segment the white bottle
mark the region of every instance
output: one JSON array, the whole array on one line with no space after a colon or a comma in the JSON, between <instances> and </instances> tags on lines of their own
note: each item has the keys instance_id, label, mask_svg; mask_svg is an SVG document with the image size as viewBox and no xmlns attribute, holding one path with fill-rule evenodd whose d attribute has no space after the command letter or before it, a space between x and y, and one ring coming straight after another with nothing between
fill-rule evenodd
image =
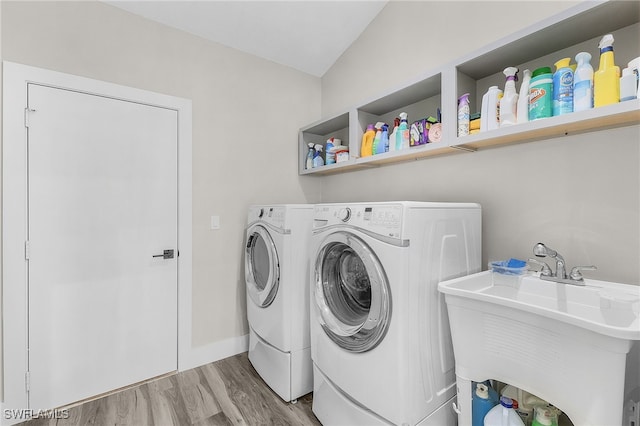
<instances>
[{"instance_id":1,"label":"white bottle","mask_svg":"<svg viewBox=\"0 0 640 426\"><path fill-rule=\"evenodd\" d=\"M593 108L593 91L594 71L592 65L590 64L591 56L588 52L579 52L575 58L577 65L574 75L573 90L573 94L574 112L587 110Z\"/></svg>"},{"instance_id":2,"label":"white bottle","mask_svg":"<svg viewBox=\"0 0 640 426\"><path fill-rule=\"evenodd\" d=\"M505 85L504 94L500 102L500 111L499 122L500 127L516 124L517 122L517 115L516 117L517 105L519 96L516 90L515 82L517 79L517 75L518 69L514 67L508 67L503 72L506 77L506 81Z\"/></svg>"},{"instance_id":3,"label":"white bottle","mask_svg":"<svg viewBox=\"0 0 640 426\"><path fill-rule=\"evenodd\" d=\"M531 72L528 68L523 71L523 79L521 84L520 91L517 104L517 123L524 123L529 121L528 113L529 111L529 92L531 76Z\"/></svg>"},{"instance_id":4,"label":"white bottle","mask_svg":"<svg viewBox=\"0 0 640 426\"><path fill-rule=\"evenodd\" d=\"M500 399L500 404L492 408L487 414L484 419L484 426L525 426L523 421L513 408L513 401L509 398L503 396Z\"/></svg>"},{"instance_id":5,"label":"white bottle","mask_svg":"<svg viewBox=\"0 0 640 426\"><path fill-rule=\"evenodd\" d=\"M499 103L503 94L502 90L497 87L499 86L491 86L483 97L481 112L481 121L480 132L497 129L499 126L498 116L499 118Z\"/></svg>"},{"instance_id":6,"label":"white bottle","mask_svg":"<svg viewBox=\"0 0 640 426\"><path fill-rule=\"evenodd\" d=\"M628 63L628 67L631 69L634 74L636 78L636 86L637 90L636 97L640 99L640 57L634 59Z\"/></svg>"},{"instance_id":7,"label":"white bottle","mask_svg":"<svg viewBox=\"0 0 640 426\"><path fill-rule=\"evenodd\" d=\"M636 76L630 68L624 68L620 80L620 102L636 99L637 94L636 81Z\"/></svg>"}]
</instances>

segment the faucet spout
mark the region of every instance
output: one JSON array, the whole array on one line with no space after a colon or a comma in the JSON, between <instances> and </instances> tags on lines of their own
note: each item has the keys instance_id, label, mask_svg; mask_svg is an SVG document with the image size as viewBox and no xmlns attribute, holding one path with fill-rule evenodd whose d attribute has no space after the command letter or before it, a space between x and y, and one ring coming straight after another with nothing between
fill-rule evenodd
<instances>
[{"instance_id":1,"label":"faucet spout","mask_svg":"<svg viewBox=\"0 0 640 426\"><path fill-rule=\"evenodd\" d=\"M548 247L542 243L537 243L533 249L533 253L538 257L548 257L552 258L556 260L556 270L555 277L562 279L566 279L567 278L565 262L564 258L556 251Z\"/></svg>"}]
</instances>

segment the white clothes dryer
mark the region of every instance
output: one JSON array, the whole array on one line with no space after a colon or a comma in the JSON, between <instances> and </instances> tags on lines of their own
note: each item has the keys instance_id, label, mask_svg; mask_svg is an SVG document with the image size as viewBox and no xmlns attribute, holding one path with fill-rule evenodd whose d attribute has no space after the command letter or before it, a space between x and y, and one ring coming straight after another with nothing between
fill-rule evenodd
<instances>
[{"instance_id":1,"label":"white clothes dryer","mask_svg":"<svg viewBox=\"0 0 640 426\"><path fill-rule=\"evenodd\" d=\"M285 401L291 401L312 391L312 368L310 356L309 319L309 250L313 205L290 205L250 206L248 213L248 225L246 231L245 270L248 324L250 329L248 357L255 369L268 385Z\"/></svg>"},{"instance_id":2,"label":"white clothes dryer","mask_svg":"<svg viewBox=\"0 0 640 426\"><path fill-rule=\"evenodd\" d=\"M477 272L481 265L481 208L478 204L463 203L389 202L383 203L322 204L315 206L311 254L311 341L314 381L313 412L324 425L455 425L457 417L452 406L456 395L453 351L445 301L436 288L441 280Z\"/></svg>"}]
</instances>

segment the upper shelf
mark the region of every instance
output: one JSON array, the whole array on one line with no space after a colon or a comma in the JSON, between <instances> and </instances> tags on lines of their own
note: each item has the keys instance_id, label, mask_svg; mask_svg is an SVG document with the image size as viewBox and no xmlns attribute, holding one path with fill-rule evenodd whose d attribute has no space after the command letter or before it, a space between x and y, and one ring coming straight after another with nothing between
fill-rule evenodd
<instances>
[{"instance_id":1,"label":"upper shelf","mask_svg":"<svg viewBox=\"0 0 640 426\"><path fill-rule=\"evenodd\" d=\"M516 65L521 69L549 66L562 57L574 56L581 51L592 52L592 64L595 69L598 65L598 41L604 34L613 33L615 37L616 64L622 69L632 59L640 56L640 1L584 1L575 6L470 53L435 70L431 70L396 88L356 105L344 113L323 120L301 129L299 136L299 175L321 175L337 173L423 158L455 152L470 151L507 144L539 140L618 127L640 124L640 99L607 106L534 121L457 138L457 98L464 93L471 93L472 112L478 111L482 96L490 85L504 86L503 68ZM438 108L442 110L442 142L360 158L360 144L367 125L380 121L391 124L401 111L409 113L409 124L418 119L435 116ZM308 170L304 169L307 144L311 142L322 144L330 137L339 137L350 150L350 159L345 162Z\"/></svg>"}]
</instances>

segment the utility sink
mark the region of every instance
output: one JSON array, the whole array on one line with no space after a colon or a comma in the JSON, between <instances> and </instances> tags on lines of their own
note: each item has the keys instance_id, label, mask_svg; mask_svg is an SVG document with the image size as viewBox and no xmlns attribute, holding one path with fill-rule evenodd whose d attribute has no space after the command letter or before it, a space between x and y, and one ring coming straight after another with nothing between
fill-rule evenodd
<instances>
[{"instance_id":1,"label":"utility sink","mask_svg":"<svg viewBox=\"0 0 640 426\"><path fill-rule=\"evenodd\" d=\"M635 342L640 340L640 286L585 279L584 286L557 283L540 279L539 274L504 275L487 271L439 283L438 290L445 295L452 335L458 386L459 424L470 424L471 381L494 379L517 386L550 402L566 413L575 425L622 425L622 415L627 355Z\"/></svg>"}]
</instances>

